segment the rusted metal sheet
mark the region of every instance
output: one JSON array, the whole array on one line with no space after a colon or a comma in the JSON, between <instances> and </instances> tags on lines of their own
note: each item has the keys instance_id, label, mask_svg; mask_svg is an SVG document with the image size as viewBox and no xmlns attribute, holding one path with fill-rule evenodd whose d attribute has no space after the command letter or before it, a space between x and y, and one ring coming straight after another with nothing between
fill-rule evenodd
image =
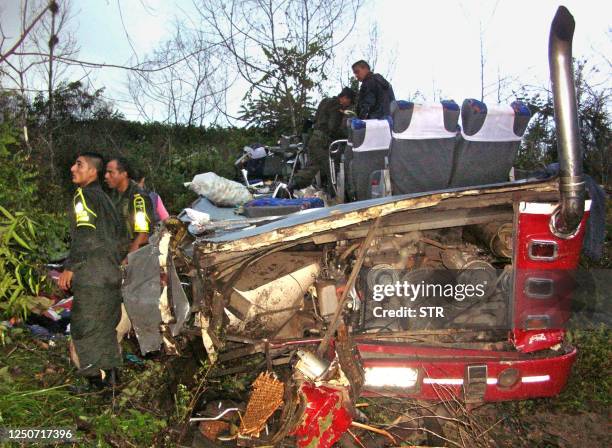
<instances>
[{"instance_id":1,"label":"rusted metal sheet","mask_svg":"<svg viewBox=\"0 0 612 448\"><path fill-rule=\"evenodd\" d=\"M249 400L244 417L242 419L239 431L240 436L248 436L259 437L259 434L272 414L280 407L283 402L284 388L284 383L275 378L271 373L265 372L260 374L252 385L253 391Z\"/></svg>"},{"instance_id":2,"label":"rusted metal sheet","mask_svg":"<svg viewBox=\"0 0 612 448\"><path fill-rule=\"evenodd\" d=\"M158 350L163 341L168 341L171 346L172 337L179 335L190 313L190 306L173 263L169 266L160 265L160 260L166 260L167 245L162 244L169 239L161 239L161 244L156 240L151 244L147 245L128 255L128 264L127 277L122 286L122 292L126 309L136 333L142 354ZM160 278L160 271L162 267L166 272L165 278L169 280L167 287L163 287ZM164 336L161 331L161 324L166 324L168 331Z\"/></svg>"},{"instance_id":3,"label":"rusted metal sheet","mask_svg":"<svg viewBox=\"0 0 612 448\"><path fill-rule=\"evenodd\" d=\"M306 252L300 253L282 252L267 256L243 270L241 277L232 285L232 291L226 304L228 311L229 322L226 326L226 331L238 334L248 335L252 337L257 334L257 328L262 328L269 332L277 332L280 337L284 334L289 335L300 332L297 328L291 331L294 326L300 324L293 318L304 306L304 293L314 282L320 271L319 254Z\"/></svg>"},{"instance_id":4,"label":"rusted metal sheet","mask_svg":"<svg viewBox=\"0 0 612 448\"><path fill-rule=\"evenodd\" d=\"M304 211L290 215L283 219L257 227L242 230L215 237L201 239L196 242L197 251L201 257L213 253L217 256L223 253L228 253L228 259L277 244L293 242L307 238L313 235L343 229L379 217L385 217L409 210L430 209L437 206L448 205L458 198L473 197L482 201L482 206L486 206L489 199L494 204L496 195L503 195L505 203L513 199L512 194L525 191L545 193L557 191L557 181L553 180L544 182L524 181L492 185L484 188L458 189L445 190L432 193L424 193L388 197L338 205L331 207Z\"/></svg>"},{"instance_id":5,"label":"rusted metal sheet","mask_svg":"<svg viewBox=\"0 0 612 448\"><path fill-rule=\"evenodd\" d=\"M160 331L160 325L163 321L159 306L160 296L162 292L160 277L159 251L157 245L151 244L129 254L129 268L127 272L127 277L122 287L122 294L126 309L135 331L142 354L158 350L162 343L162 337Z\"/></svg>"}]
</instances>

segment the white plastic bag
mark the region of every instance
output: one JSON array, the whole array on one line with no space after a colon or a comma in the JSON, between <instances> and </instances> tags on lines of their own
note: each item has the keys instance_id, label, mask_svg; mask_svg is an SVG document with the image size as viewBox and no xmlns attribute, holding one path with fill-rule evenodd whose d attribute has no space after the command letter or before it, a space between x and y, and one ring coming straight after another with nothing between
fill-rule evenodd
<instances>
[{"instance_id":1,"label":"white plastic bag","mask_svg":"<svg viewBox=\"0 0 612 448\"><path fill-rule=\"evenodd\" d=\"M255 160L263 158L267 156L267 152L265 148L266 147L261 146L253 147L249 146L245 146L243 149L244 153L248 154L250 158Z\"/></svg>"},{"instance_id":2,"label":"white plastic bag","mask_svg":"<svg viewBox=\"0 0 612 448\"><path fill-rule=\"evenodd\" d=\"M210 215L206 213L195 210L187 207L184 211L191 221L189 226L189 230L191 233L198 234L202 233L205 229L205 225L210 222Z\"/></svg>"},{"instance_id":3,"label":"white plastic bag","mask_svg":"<svg viewBox=\"0 0 612 448\"><path fill-rule=\"evenodd\" d=\"M183 184L196 193L206 197L218 206L233 206L240 205L252 199L252 196L246 187L239 183L222 177L212 172L205 173L196 175L191 182Z\"/></svg>"}]
</instances>

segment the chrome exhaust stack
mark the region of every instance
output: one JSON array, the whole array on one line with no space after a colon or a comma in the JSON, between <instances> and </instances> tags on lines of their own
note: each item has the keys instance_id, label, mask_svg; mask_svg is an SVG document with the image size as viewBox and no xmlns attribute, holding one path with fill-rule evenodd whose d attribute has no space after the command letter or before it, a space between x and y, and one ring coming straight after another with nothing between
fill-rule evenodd
<instances>
[{"instance_id":1,"label":"chrome exhaust stack","mask_svg":"<svg viewBox=\"0 0 612 448\"><path fill-rule=\"evenodd\" d=\"M562 238L569 238L576 232L584 214L585 200L585 185L583 176L582 155L582 149L580 145L577 108L572 59L572 42L575 26L574 18L565 6L559 6L551 25L549 40L549 66L553 92L554 112L560 169L559 178L560 200L560 206L552 217L551 228L555 235Z\"/></svg>"}]
</instances>

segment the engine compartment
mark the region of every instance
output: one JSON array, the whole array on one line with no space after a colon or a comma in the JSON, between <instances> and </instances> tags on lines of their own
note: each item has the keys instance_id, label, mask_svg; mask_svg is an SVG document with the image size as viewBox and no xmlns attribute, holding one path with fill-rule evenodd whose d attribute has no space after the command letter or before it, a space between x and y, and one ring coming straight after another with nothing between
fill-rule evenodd
<instances>
[{"instance_id":1,"label":"engine compartment","mask_svg":"<svg viewBox=\"0 0 612 448\"><path fill-rule=\"evenodd\" d=\"M189 271L193 291L192 310L200 314L206 350L217 353L231 350L232 344L260 345L252 350L261 351L262 341L309 341L322 339L334 320L341 320L354 337L378 338L459 344L472 348L477 344L498 344L500 349L508 349L507 336L512 324L512 293L516 206L521 199L555 200L558 196L556 181L499 184L483 189L448 190L434 194L387 198L294 214L288 218L232 233L183 242L182 247L192 247L194 253L185 255L184 271ZM366 244L367 236L378 218L379 226ZM477 297L465 298L466 292L477 293Z\"/></svg>"},{"instance_id":2,"label":"engine compartment","mask_svg":"<svg viewBox=\"0 0 612 448\"><path fill-rule=\"evenodd\" d=\"M507 329L511 283L512 222L493 222L488 224L399 233L375 237L363 256L363 261L355 282L348 294L345 319L353 334L435 329L441 328ZM316 245L312 243L263 256L243 269L238 278L230 278L220 284L221 289L232 289L225 313L225 332L253 339L278 339L315 337L322 334L338 309L338 302L358 256L363 238ZM468 285L481 285L478 300L465 300L464 292ZM423 314L410 319L403 315L415 302ZM385 291L396 291L391 294L381 294Z\"/></svg>"}]
</instances>

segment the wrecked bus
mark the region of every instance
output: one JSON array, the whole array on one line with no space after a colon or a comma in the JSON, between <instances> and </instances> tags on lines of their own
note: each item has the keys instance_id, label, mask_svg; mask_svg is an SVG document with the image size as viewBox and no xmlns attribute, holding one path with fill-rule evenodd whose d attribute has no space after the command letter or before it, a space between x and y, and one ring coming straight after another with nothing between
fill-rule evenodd
<instances>
[{"instance_id":1,"label":"wrecked bus","mask_svg":"<svg viewBox=\"0 0 612 448\"><path fill-rule=\"evenodd\" d=\"M585 197L570 47L575 24L567 9L560 7L550 30L549 59L553 87L560 170L558 176L507 181L507 174L527 122L520 123L521 108L483 109L482 103L466 101L462 108L463 130L457 134L458 107L441 104L432 108L399 104L392 125L391 147L404 151L404 171L390 173L393 193L407 184L403 172L421 183L420 191L373 198L290 214L278 219L258 220L248 227L218 226L210 232L194 238L179 219L170 220L154 243L129 256L131 270L138 273L139 291L126 291L126 306L143 352L157 350L162 344L167 352L179 353L181 337L201 338L210 362L221 364L259 353L264 361L254 368L262 372L255 382L249 403L243 407L236 442L242 446L277 445L289 438L295 446L330 447L353 424L357 399L362 396L398 396L426 400L461 399L467 404L554 396L564 388L577 351L563 339L573 285L572 274L578 264L590 202ZM441 153L434 165L424 166L416 160L424 149L428 155ZM481 122L468 132L469 118L475 111ZM439 178L446 188L427 188ZM375 184L366 176L366 187L353 186L356 192ZM353 160L366 156L353 150ZM381 168L368 161L372 171ZM409 124L421 126L414 133ZM192 419L215 420L218 416Z\"/></svg>"}]
</instances>

